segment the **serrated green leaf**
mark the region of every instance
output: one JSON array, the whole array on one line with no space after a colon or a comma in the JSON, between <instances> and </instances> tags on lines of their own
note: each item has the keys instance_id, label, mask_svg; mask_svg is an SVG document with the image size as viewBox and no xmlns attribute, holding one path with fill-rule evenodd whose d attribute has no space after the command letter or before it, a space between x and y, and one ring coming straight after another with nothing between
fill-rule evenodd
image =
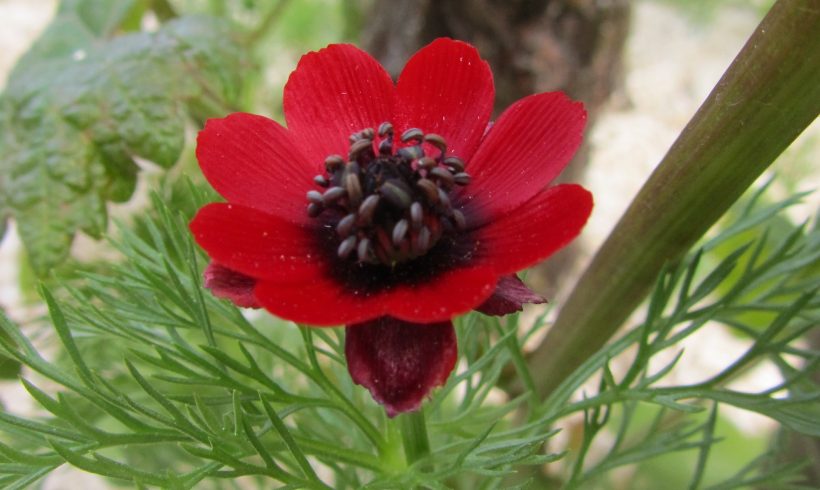
<instances>
[{"instance_id":1,"label":"serrated green leaf","mask_svg":"<svg viewBox=\"0 0 820 490\"><path fill-rule=\"evenodd\" d=\"M242 60L226 22L206 17L184 17L170 22L154 33L143 32L114 36L141 11L144 1L111 2L98 0L74 0L63 2L53 22L11 72L0 106L0 224L8 214L15 217L34 269L40 276L66 257L74 234L79 230L97 238L105 229L107 221L105 201L127 201L135 187L138 168L133 158L141 157L167 169L175 163L184 148L186 118L228 113L230 101L237 98Z\"/></svg>"}]
</instances>

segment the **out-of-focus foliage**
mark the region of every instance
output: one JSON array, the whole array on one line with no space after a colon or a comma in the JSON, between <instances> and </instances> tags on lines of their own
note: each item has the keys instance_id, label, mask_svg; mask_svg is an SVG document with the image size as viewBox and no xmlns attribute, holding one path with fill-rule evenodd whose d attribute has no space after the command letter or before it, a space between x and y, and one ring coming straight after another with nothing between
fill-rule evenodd
<instances>
[{"instance_id":1,"label":"out-of-focus foliage","mask_svg":"<svg viewBox=\"0 0 820 490\"><path fill-rule=\"evenodd\" d=\"M189 115L199 119L229 111L230 101L238 97L243 56L234 35L223 20L205 17L181 17L164 24L155 32L131 32L138 28L147 3L138 1L71 0L62 2L53 22L13 69L0 102L0 223L14 216L34 269L42 275L65 258L73 237L78 230L97 237L106 229L106 201L126 201L134 191L138 169L136 156L167 168L177 161L185 142L185 121Z\"/></svg>"},{"instance_id":2,"label":"out-of-focus foliage","mask_svg":"<svg viewBox=\"0 0 820 490\"><path fill-rule=\"evenodd\" d=\"M776 0L653 0L658 2L672 5L680 8L681 11L690 15L703 22L709 22L721 8L732 7L743 9L751 9L763 16L771 7Z\"/></svg>"}]
</instances>

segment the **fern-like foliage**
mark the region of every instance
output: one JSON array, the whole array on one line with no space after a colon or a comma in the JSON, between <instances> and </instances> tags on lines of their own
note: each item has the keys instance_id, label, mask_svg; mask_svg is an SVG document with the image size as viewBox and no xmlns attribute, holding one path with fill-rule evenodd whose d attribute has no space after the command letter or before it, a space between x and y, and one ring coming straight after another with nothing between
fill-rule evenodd
<instances>
[{"instance_id":1,"label":"fern-like foliage","mask_svg":"<svg viewBox=\"0 0 820 490\"><path fill-rule=\"evenodd\" d=\"M611 470L683 450L698 454L689 486L701 489L714 445L719 442L715 429L721 405L731 405L772 417L791 430L820 436L820 388L808 377L820 361L819 354L797 341L820 322L820 232L802 225L776 237L764 232L794 199L771 206L760 206L760 192L738 211L734 223L677 264L671 264L658 279L643 322L591 358L545 401L535 399L530 388L538 373L528 371L523 344L548 325L543 314L525 327L517 314L501 320L472 313L457 320L461 360L455 373L425 406L432 453L409 467L405 462L398 426L349 378L344 361L343 330L298 327L263 313L244 312L202 290L201 272L206 259L191 241L184 213L155 196L151 213L122 228L115 244L125 259L68 281L58 290L41 289L62 354L50 361L16 325L0 315L2 352L28 367L22 383L45 412L37 417L0 412L0 486L23 489L64 464L139 487L184 488L220 487L218 482L245 476L263 488L507 488L530 483L523 473L541 480L539 468L550 462L560 477L557 486L580 488L605 481ZM715 375L691 385L675 386L664 381L682 354L658 367L658 354L678 349L682 340L720 323L748 340L748 350ZM789 489L798 466L776 467L755 463L714 488L740 488L752 483ZM727 386L740 372L765 360L779 366L784 382L757 393L738 392ZM567 449L549 441L569 416L584 414L582 442ZM592 458L589 450L602 433L611 439L603 455ZM193 208L211 198L191 184L186 191ZM511 398L502 391L511 378L519 380L524 392ZM580 399L572 396L593 379L599 379L597 391ZM617 376L609 366L626 359L627 368ZM635 414L649 409L653 421L643 424Z\"/></svg>"}]
</instances>

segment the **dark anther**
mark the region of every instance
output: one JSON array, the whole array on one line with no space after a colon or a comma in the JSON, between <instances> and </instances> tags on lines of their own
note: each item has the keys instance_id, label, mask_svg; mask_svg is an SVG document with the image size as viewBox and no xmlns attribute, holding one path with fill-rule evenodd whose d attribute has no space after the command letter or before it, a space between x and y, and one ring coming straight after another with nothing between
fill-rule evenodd
<instances>
[{"instance_id":1,"label":"dark anther","mask_svg":"<svg viewBox=\"0 0 820 490\"><path fill-rule=\"evenodd\" d=\"M445 141L443 137L437 134L429 133L424 136L424 141L434 146L439 149L442 155L446 152L447 146Z\"/></svg>"},{"instance_id":2,"label":"dark anther","mask_svg":"<svg viewBox=\"0 0 820 490\"><path fill-rule=\"evenodd\" d=\"M379 195L373 194L364 199L358 209L358 223L363 226L369 225L372 221L374 215L379 203L380 199Z\"/></svg>"},{"instance_id":3,"label":"dark anther","mask_svg":"<svg viewBox=\"0 0 820 490\"><path fill-rule=\"evenodd\" d=\"M445 187L449 189L454 184L454 178L452 174L448 171L441 167L437 167L432 169L428 174L438 179Z\"/></svg>"},{"instance_id":4,"label":"dark anther","mask_svg":"<svg viewBox=\"0 0 820 490\"><path fill-rule=\"evenodd\" d=\"M459 172L461 173L457 173L453 176L453 180L454 180L456 184L463 186L469 184L471 181L471 176L468 174L464 172Z\"/></svg>"},{"instance_id":5,"label":"dark anther","mask_svg":"<svg viewBox=\"0 0 820 490\"><path fill-rule=\"evenodd\" d=\"M447 192L440 188L438 189L439 203L441 208L444 209L446 214L449 215L451 208L451 203Z\"/></svg>"},{"instance_id":6,"label":"dark anther","mask_svg":"<svg viewBox=\"0 0 820 490\"><path fill-rule=\"evenodd\" d=\"M381 187L381 194L387 201L395 207L401 209L405 209L409 207L412 201L411 192L404 182L397 179L389 179Z\"/></svg>"},{"instance_id":7,"label":"dark anther","mask_svg":"<svg viewBox=\"0 0 820 490\"><path fill-rule=\"evenodd\" d=\"M357 249L357 254L359 261L364 262L369 261L370 251L370 240L367 238L363 238L359 243Z\"/></svg>"},{"instance_id":8,"label":"dark anther","mask_svg":"<svg viewBox=\"0 0 820 490\"><path fill-rule=\"evenodd\" d=\"M461 159L457 157L452 156L444 159L443 164L451 169L455 173L463 172L465 167L464 163Z\"/></svg>"},{"instance_id":9,"label":"dark anther","mask_svg":"<svg viewBox=\"0 0 820 490\"><path fill-rule=\"evenodd\" d=\"M339 155L329 155L325 160L325 166L327 171L331 174L344 165L344 159Z\"/></svg>"},{"instance_id":10,"label":"dark anther","mask_svg":"<svg viewBox=\"0 0 820 490\"><path fill-rule=\"evenodd\" d=\"M338 248L337 252L339 257L344 258L348 257L352 251L356 248L356 244L357 240L355 236L349 236L342 241Z\"/></svg>"},{"instance_id":11,"label":"dark anther","mask_svg":"<svg viewBox=\"0 0 820 490\"><path fill-rule=\"evenodd\" d=\"M320 215L324 209L324 207L316 203L310 203L307 208L308 215L311 217L316 217Z\"/></svg>"},{"instance_id":12,"label":"dark anther","mask_svg":"<svg viewBox=\"0 0 820 490\"><path fill-rule=\"evenodd\" d=\"M412 161L413 160L420 158L424 156L424 152L422 147L418 145L406 147L400 149L397 154L400 158Z\"/></svg>"},{"instance_id":13,"label":"dark anther","mask_svg":"<svg viewBox=\"0 0 820 490\"><path fill-rule=\"evenodd\" d=\"M414 247L414 251L418 254L422 254L426 252L430 247L431 233L427 227L422 227L413 243Z\"/></svg>"},{"instance_id":14,"label":"dark anther","mask_svg":"<svg viewBox=\"0 0 820 490\"><path fill-rule=\"evenodd\" d=\"M417 202L413 202L410 208L410 213L412 225L414 230L418 230L422 223L423 217L423 210L422 206L420 202L416 201Z\"/></svg>"},{"instance_id":15,"label":"dark anther","mask_svg":"<svg viewBox=\"0 0 820 490\"><path fill-rule=\"evenodd\" d=\"M393 149L393 138L394 132L392 124L385 122L378 127L378 135L384 139L379 143L378 147L379 155L388 156L392 155Z\"/></svg>"},{"instance_id":16,"label":"dark anther","mask_svg":"<svg viewBox=\"0 0 820 490\"><path fill-rule=\"evenodd\" d=\"M388 121L379 125L377 130L366 128L351 135L347 161L341 155L330 155L325 160L326 173L315 176L312 182L321 189L307 191L307 212L310 217L324 216L322 226L316 227L316 232L324 234L328 228L333 234L322 239L331 239L337 244L336 255L345 261L352 256L360 263L377 264L392 267L399 263L412 260L430 252L444 236L467 229L466 219L462 211L453 209L449 194L454 185L468 185L471 179L464 171L464 162L456 156L444 157L448 145L443 137L433 133L425 134L420 128L411 128L401 134L401 141L410 145L399 149L394 148L394 127Z\"/></svg>"},{"instance_id":17,"label":"dark anther","mask_svg":"<svg viewBox=\"0 0 820 490\"><path fill-rule=\"evenodd\" d=\"M364 152L372 147L372 140L368 139L360 139L351 145L349 152L349 159L352 161L357 160L360 155Z\"/></svg>"},{"instance_id":18,"label":"dark anther","mask_svg":"<svg viewBox=\"0 0 820 490\"><path fill-rule=\"evenodd\" d=\"M400 139L403 143L413 140L419 142L423 141L424 135L420 129L416 128L410 128L403 132Z\"/></svg>"},{"instance_id":19,"label":"dark anther","mask_svg":"<svg viewBox=\"0 0 820 490\"><path fill-rule=\"evenodd\" d=\"M435 167L437 163L433 158L424 156L426 157L424 157L419 159L418 162L418 166L423 169L428 170Z\"/></svg>"},{"instance_id":20,"label":"dark anther","mask_svg":"<svg viewBox=\"0 0 820 490\"><path fill-rule=\"evenodd\" d=\"M427 199L431 203L437 203L439 199L438 188L434 182L425 178L423 178L416 182L417 187L422 190Z\"/></svg>"},{"instance_id":21,"label":"dark anther","mask_svg":"<svg viewBox=\"0 0 820 490\"><path fill-rule=\"evenodd\" d=\"M366 139L372 140L375 134L372 128L366 128L366 129L350 135L349 140L351 144L359 140Z\"/></svg>"},{"instance_id":22,"label":"dark anther","mask_svg":"<svg viewBox=\"0 0 820 490\"><path fill-rule=\"evenodd\" d=\"M378 131L378 136L383 137L387 135L392 135L393 133L393 125L388 122L384 122L379 126Z\"/></svg>"},{"instance_id":23,"label":"dark anther","mask_svg":"<svg viewBox=\"0 0 820 490\"><path fill-rule=\"evenodd\" d=\"M307 198L310 202L322 205L324 204L324 200L321 193L315 190L311 190L307 192Z\"/></svg>"},{"instance_id":24,"label":"dark anther","mask_svg":"<svg viewBox=\"0 0 820 490\"><path fill-rule=\"evenodd\" d=\"M316 175L314 178L314 183L322 187L328 187L330 183L324 176L320 175Z\"/></svg>"},{"instance_id":25,"label":"dark anther","mask_svg":"<svg viewBox=\"0 0 820 490\"><path fill-rule=\"evenodd\" d=\"M335 186L330 188L323 194L323 198L326 204L330 204L333 203L346 195L346 192L344 188L337 186Z\"/></svg>"},{"instance_id":26,"label":"dark anther","mask_svg":"<svg viewBox=\"0 0 820 490\"><path fill-rule=\"evenodd\" d=\"M404 239L407 233L408 229L408 223L406 219L400 219L395 225L392 232L392 241L394 245L399 245Z\"/></svg>"},{"instance_id":27,"label":"dark anther","mask_svg":"<svg viewBox=\"0 0 820 490\"><path fill-rule=\"evenodd\" d=\"M462 212L458 210L453 210L453 216L456 226L458 230L464 230L466 227L466 219Z\"/></svg>"},{"instance_id":28,"label":"dark anther","mask_svg":"<svg viewBox=\"0 0 820 490\"><path fill-rule=\"evenodd\" d=\"M351 205L355 207L361 203L362 195L362 191L360 181L358 175L355 173L348 173L345 177L344 182L344 186L349 198Z\"/></svg>"},{"instance_id":29,"label":"dark anther","mask_svg":"<svg viewBox=\"0 0 820 490\"><path fill-rule=\"evenodd\" d=\"M336 227L336 231L340 237L345 238L349 236L352 231L357 218L356 214L351 213L347 215L339 221Z\"/></svg>"}]
</instances>

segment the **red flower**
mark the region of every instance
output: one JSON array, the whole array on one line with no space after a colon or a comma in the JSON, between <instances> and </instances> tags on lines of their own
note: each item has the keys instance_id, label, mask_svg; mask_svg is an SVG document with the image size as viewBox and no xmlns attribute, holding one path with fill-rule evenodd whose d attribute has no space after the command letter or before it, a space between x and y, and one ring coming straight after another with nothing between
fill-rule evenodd
<instances>
[{"instance_id":1,"label":"red flower","mask_svg":"<svg viewBox=\"0 0 820 490\"><path fill-rule=\"evenodd\" d=\"M209 204L201 209L190 225L196 240L213 259L205 273L206 287L241 306L260 306L285 319L311 325L347 325L346 355L353 380L367 387L390 414L416 409L429 391L446 380L456 361L456 343L451 318L473 309L499 315L520 310L523 302L544 302L515 277L515 272L541 261L573 239L585 224L593 206L590 193L578 185L547 186L564 168L580 145L586 116L583 106L560 93L543 93L524 98L507 109L490 128L494 91L491 71L472 45L440 38L412 56L396 84L372 57L352 45L334 45L303 56L284 89L284 109L287 129L265 117L241 113L210 120L198 137L197 156L205 177L228 202Z\"/></svg>"}]
</instances>

